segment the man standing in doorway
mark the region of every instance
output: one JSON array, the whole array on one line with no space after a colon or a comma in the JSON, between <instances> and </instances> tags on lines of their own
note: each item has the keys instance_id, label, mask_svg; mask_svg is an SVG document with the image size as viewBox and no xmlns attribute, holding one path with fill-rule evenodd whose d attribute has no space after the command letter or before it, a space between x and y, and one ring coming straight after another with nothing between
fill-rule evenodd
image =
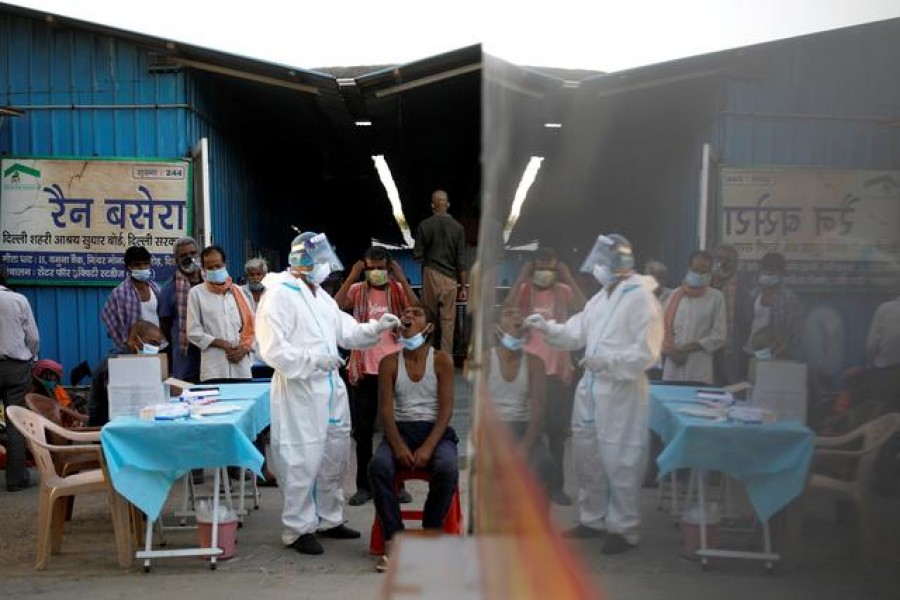
<instances>
[{"instance_id":1,"label":"man standing in doorway","mask_svg":"<svg viewBox=\"0 0 900 600\"><path fill-rule=\"evenodd\" d=\"M31 382L31 363L35 359L39 349L39 335L30 305L24 296L9 289L6 285L8 272L6 267L0 262L0 400L5 411L10 405L24 407L24 397ZM11 492L21 491L30 485L30 477L25 465L26 457L26 447L23 435L10 423L7 428L8 439L7 444L6 479L7 490Z\"/></svg>"},{"instance_id":2,"label":"man standing in doorway","mask_svg":"<svg viewBox=\"0 0 900 600\"><path fill-rule=\"evenodd\" d=\"M413 255L415 260L423 263L423 305L438 314L440 319L440 349L452 356L456 313L456 301L465 302L467 298L467 273L464 259L465 241L464 230L461 224L448 213L449 203L447 192L438 189L431 196L431 205L434 214L420 223L417 231Z\"/></svg>"}]
</instances>

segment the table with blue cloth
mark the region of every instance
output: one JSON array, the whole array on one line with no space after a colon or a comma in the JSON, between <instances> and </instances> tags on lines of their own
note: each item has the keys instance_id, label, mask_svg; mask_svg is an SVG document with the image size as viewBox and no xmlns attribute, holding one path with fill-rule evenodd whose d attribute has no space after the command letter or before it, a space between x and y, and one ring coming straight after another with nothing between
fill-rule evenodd
<instances>
[{"instance_id":1,"label":"table with blue cloth","mask_svg":"<svg viewBox=\"0 0 900 600\"><path fill-rule=\"evenodd\" d=\"M687 407L701 407L697 394L699 388L673 385L652 385L650 395L650 427L663 440L664 448L657 460L661 477L678 469L695 469L701 475L708 471L719 471L744 486L751 504L764 528L766 551L761 554L705 549L705 521L701 523L701 551L697 553L705 564L708 556L766 559L767 567L779 557L770 551L768 520L801 494L804 489L814 449L814 433L800 422L786 421L763 424L749 424L714 420L682 414L679 409ZM698 484L701 518L706 519L702 484Z\"/></svg>"},{"instance_id":2,"label":"table with blue cloth","mask_svg":"<svg viewBox=\"0 0 900 600\"><path fill-rule=\"evenodd\" d=\"M147 515L149 522L155 521L161 513L173 484L193 469L239 466L261 475L263 457L253 444L253 439L270 423L269 383L243 383L239 384L219 384L219 404L227 403L241 406L240 410L219 415L169 420L143 420L137 417L120 417L106 424L101 431L101 440L112 483L116 491Z\"/></svg>"}]
</instances>

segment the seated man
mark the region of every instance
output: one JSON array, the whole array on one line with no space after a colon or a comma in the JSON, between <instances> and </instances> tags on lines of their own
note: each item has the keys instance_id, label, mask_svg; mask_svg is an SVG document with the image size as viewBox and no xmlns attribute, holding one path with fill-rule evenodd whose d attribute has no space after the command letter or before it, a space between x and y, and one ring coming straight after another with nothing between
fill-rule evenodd
<instances>
[{"instance_id":1,"label":"seated man","mask_svg":"<svg viewBox=\"0 0 900 600\"><path fill-rule=\"evenodd\" d=\"M385 541L385 554L377 568L380 572L386 570L391 541L394 535L404 529L399 504L392 487L397 470L427 470L431 476L428 495L424 506L423 525L425 529L441 529L456 490L458 481L457 436L449 424L452 414L454 394L454 368L451 356L446 352L433 349L424 339L435 330L435 314L421 306L410 306L403 311L399 341L403 347L402 352L383 357L379 367L379 408L384 428L384 438L376 450L369 466L369 474L377 516L381 523Z\"/></svg>"},{"instance_id":2,"label":"seated man","mask_svg":"<svg viewBox=\"0 0 900 600\"><path fill-rule=\"evenodd\" d=\"M56 400L61 406L75 408L70 405L72 405L72 400L67 392L62 386L63 368L61 364L55 361L48 359L43 359L36 362L32 368L32 384L30 392L39 394Z\"/></svg>"},{"instance_id":3,"label":"seated man","mask_svg":"<svg viewBox=\"0 0 900 600\"><path fill-rule=\"evenodd\" d=\"M92 383L88 402L89 426L104 426L109 420L109 403L108 392L109 376L108 361L110 357L116 355L109 355L99 363L92 377ZM151 322L139 320L131 326L126 344L127 354L157 354L168 345L159 327Z\"/></svg>"},{"instance_id":4,"label":"seated man","mask_svg":"<svg viewBox=\"0 0 900 600\"><path fill-rule=\"evenodd\" d=\"M518 306L505 306L500 310L496 332L499 341L485 359L488 376L489 396L499 418L508 428L518 451L544 489L544 493L549 493L553 475L553 465L549 451L542 437L545 418L546 374L542 358L524 351L526 342L522 329L523 315Z\"/></svg>"}]
</instances>

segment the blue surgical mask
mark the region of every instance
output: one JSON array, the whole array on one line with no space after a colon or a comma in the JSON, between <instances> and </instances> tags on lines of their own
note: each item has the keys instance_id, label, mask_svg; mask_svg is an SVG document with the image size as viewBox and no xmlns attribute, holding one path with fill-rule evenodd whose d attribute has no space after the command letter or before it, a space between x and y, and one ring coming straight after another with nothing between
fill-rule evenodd
<instances>
[{"instance_id":1,"label":"blue surgical mask","mask_svg":"<svg viewBox=\"0 0 900 600\"><path fill-rule=\"evenodd\" d=\"M425 336L420 332L411 337L407 338L400 336L398 340L405 350L409 350L412 351L417 349L422 346L425 342Z\"/></svg>"},{"instance_id":2,"label":"blue surgical mask","mask_svg":"<svg viewBox=\"0 0 900 600\"><path fill-rule=\"evenodd\" d=\"M592 274L597 281L605 288L615 282L616 276L607 265L602 264L598 264L593 267Z\"/></svg>"},{"instance_id":3,"label":"blue surgical mask","mask_svg":"<svg viewBox=\"0 0 900 600\"><path fill-rule=\"evenodd\" d=\"M307 272L304 274L308 281L314 284L319 285L325 281L329 276L331 272L331 268L329 263L316 263L311 271Z\"/></svg>"},{"instance_id":4,"label":"blue surgical mask","mask_svg":"<svg viewBox=\"0 0 900 600\"><path fill-rule=\"evenodd\" d=\"M765 288L769 288L777 286L781 283L781 276L772 274L759 274L758 281L759 285Z\"/></svg>"},{"instance_id":5,"label":"blue surgical mask","mask_svg":"<svg viewBox=\"0 0 900 600\"><path fill-rule=\"evenodd\" d=\"M689 270L686 275L684 281L690 288L700 288L709 286L711 281L711 274L702 274Z\"/></svg>"},{"instance_id":6,"label":"blue surgical mask","mask_svg":"<svg viewBox=\"0 0 900 600\"><path fill-rule=\"evenodd\" d=\"M159 353L160 349L159 347L145 342L142 345L141 349L139 353L145 355L155 355Z\"/></svg>"},{"instance_id":7,"label":"blue surgical mask","mask_svg":"<svg viewBox=\"0 0 900 600\"><path fill-rule=\"evenodd\" d=\"M229 276L228 272L226 267L223 267L219 269L208 269L206 272L206 281L215 284L222 284L226 282Z\"/></svg>"},{"instance_id":8,"label":"blue surgical mask","mask_svg":"<svg viewBox=\"0 0 900 600\"><path fill-rule=\"evenodd\" d=\"M501 344L507 349L514 352L522 350L525 344L525 338L518 338L504 331L500 339Z\"/></svg>"},{"instance_id":9,"label":"blue surgical mask","mask_svg":"<svg viewBox=\"0 0 900 600\"><path fill-rule=\"evenodd\" d=\"M131 277L135 280L139 281L144 282L148 281L151 277L152 273L151 269L131 269Z\"/></svg>"},{"instance_id":10,"label":"blue surgical mask","mask_svg":"<svg viewBox=\"0 0 900 600\"><path fill-rule=\"evenodd\" d=\"M770 360L774 358L772 349L769 347L754 351L754 355L757 360Z\"/></svg>"}]
</instances>

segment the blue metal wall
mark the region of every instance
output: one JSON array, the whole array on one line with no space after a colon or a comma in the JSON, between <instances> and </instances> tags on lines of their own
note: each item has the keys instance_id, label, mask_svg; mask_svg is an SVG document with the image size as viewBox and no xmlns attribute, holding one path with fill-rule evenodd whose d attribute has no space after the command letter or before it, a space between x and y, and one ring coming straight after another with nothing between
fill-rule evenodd
<instances>
[{"instance_id":1,"label":"blue metal wall","mask_svg":"<svg viewBox=\"0 0 900 600\"><path fill-rule=\"evenodd\" d=\"M214 241L225 248L232 274L239 277L250 247L275 225L263 221L254 205L265 198L264 190L250 171L241 144L224 132L214 89L197 83L188 71L160 71L151 73L149 51L133 43L98 34L51 26L41 21L0 14L0 76L0 104L24 108L25 116L8 120L0 142L0 153L25 156L186 157L201 137L209 139L210 190ZM42 337L42 356L56 358L69 370L83 359L94 365L111 347L99 315L111 289L86 287L34 287L22 289L32 304Z\"/></svg>"},{"instance_id":2,"label":"blue metal wall","mask_svg":"<svg viewBox=\"0 0 900 600\"><path fill-rule=\"evenodd\" d=\"M224 116L220 113L214 89L196 82L193 78L188 78L188 100L194 110L188 124L190 140L198 140L205 137L209 140L210 196L213 230L213 241L225 249L230 274L237 280L243 273L243 266L252 245L265 238L265 227L260 215L268 213L257 209L266 197L259 180L252 172L242 145L223 131Z\"/></svg>"},{"instance_id":3,"label":"blue metal wall","mask_svg":"<svg viewBox=\"0 0 900 600\"><path fill-rule=\"evenodd\" d=\"M891 23L797 39L781 45L767 59L757 61L756 66L725 80L714 150L722 163L732 165L817 167L843 169L900 169L900 129L896 125L900 115L900 78L896 69L900 61L900 25ZM846 334L845 366L864 362L864 341L875 306L886 298L883 293L834 289L826 293L810 292L802 293L807 309L825 305L840 315Z\"/></svg>"},{"instance_id":4,"label":"blue metal wall","mask_svg":"<svg viewBox=\"0 0 900 600\"><path fill-rule=\"evenodd\" d=\"M136 157L182 157L191 146L189 122L194 119L185 103L186 76L181 73L149 74L147 53L135 45L92 33L53 27L43 22L0 14L0 104L24 108L25 116L7 120L5 136L0 137L0 152L10 155ZM21 290L31 301L42 337L42 356L60 360L68 370L84 359L94 365L109 347L107 335L99 319L99 314L110 289L81 287L32 287Z\"/></svg>"}]
</instances>

